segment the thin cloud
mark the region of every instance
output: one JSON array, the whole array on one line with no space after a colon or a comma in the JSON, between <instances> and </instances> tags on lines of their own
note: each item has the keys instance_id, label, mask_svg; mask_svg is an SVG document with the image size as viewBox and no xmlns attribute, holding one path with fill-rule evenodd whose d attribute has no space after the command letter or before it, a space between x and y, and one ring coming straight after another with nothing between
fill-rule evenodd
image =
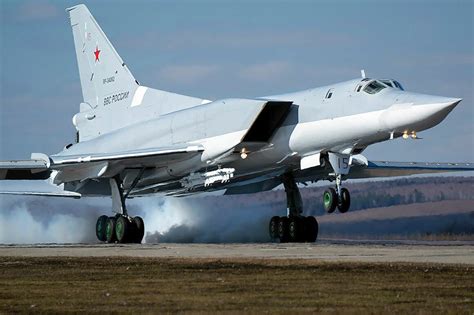
<instances>
[{"instance_id":1,"label":"thin cloud","mask_svg":"<svg viewBox=\"0 0 474 315\"><path fill-rule=\"evenodd\" d=\"M252 49L259 48L282 47L300 47L298 48L319 47L329 45L333 47L347 46L353 43L354 39L343 34L335 33L325 33L314 30L297 31L265 30L255 30L247 32L231 32L215 33L207 31L195 30L180 30L168 33L159 30L155 31L149 31L129 39L123 39L129 47L157 47L163 50L181 50L190 47L208 49L215 47L220 49L225 48L234 48L251 47Z\"/></svg>"},{"instance_id":2,"label":"thin cloud","mask_svg":"<svg viewBox=\"0 0 474 315\"><path fill-rule=\"evenodd\" d=\"M392 62L404 67L408 68L425 67L431 67L438 68L442 66L457 66L474 67L474 55L470 53L466 53L448 52L444 53L434 52L427 53L413 53L408 59L405 55L403 58L393 59Z\"/></svg>"},{"instance_id":3,"label":"thin cloud","mask_svg":"<svg viewBox=\"0 0 474 315\"><path fill-rule=\"evenodd\" d=\"M159 76L160 78L178 83L186 84L193 83L197 82L216 73L218 71L218 67L215 65L174 65L170 66L166 66L159 71Z\"/></svg>"},{"instance_id":4,"label":"thin cloud","mask_svg":"<svg viewBox=\"0 0 474 315\"><path fill-rule=\"evenodd\" d=\"M47 1L31 1L23 4L19 7L18 14L18 19L23 21L38 20L44 20L52 18L57 16L60 14L60 10L54 5Z\"/></svg>"},{"instance_id":5,"label":"thin cloud","mask_svg":"<svg viewBox=\"0 0 474 315\"><path fill-rule=\"evenodd\" d=\"M292 69L290 63L281 61L273 61L260 64L256 64L245 67L241 69L239 74L242 78L250 80L258 81L262 81L275 80L275 78L287 76Z\"/></svg>"}]
</instances>

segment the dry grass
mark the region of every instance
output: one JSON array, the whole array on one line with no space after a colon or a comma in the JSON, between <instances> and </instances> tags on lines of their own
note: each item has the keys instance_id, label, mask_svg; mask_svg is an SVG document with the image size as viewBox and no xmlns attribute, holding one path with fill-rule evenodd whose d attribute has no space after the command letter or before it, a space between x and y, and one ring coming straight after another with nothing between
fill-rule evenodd
<instances>
[{"instance_id":1,"label":"dry grass","mask_svg":"<svg viewBox=\"0 0 474 315\"><path fill-rule=\"evenodd\" d=\"M474 307L474 274L472 267L417 264L332 263L296 260L237 260L118 258L9 258L0 258L0 313L27 312L84 312L88 313L111 312L136 312L155 313L160 312L305 313L323 312L340 313L373 313L472 314Z\"/></svg>"}]
</instances>

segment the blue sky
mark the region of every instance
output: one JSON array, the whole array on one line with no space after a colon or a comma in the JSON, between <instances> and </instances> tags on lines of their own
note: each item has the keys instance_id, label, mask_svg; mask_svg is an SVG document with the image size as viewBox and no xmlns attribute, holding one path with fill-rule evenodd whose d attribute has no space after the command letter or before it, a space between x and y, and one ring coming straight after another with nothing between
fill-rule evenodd
<instances>
[{"instance_id":1,"label":"blue sky","mask_svg":"<svg viewBox=\"0 0 474 315\"><path fill-rule=\"evenodd\" d=\"M422 141L393 141L373 146L363 153L370 159L410 161L474 161L474 58L473 19L474 5L471 1L183 1L84 1L134 75L143 85L211 99L233 96L252 97L300 90L359 77L362 67L370 77L397 78L409 91L464 98L462 102L442 124L421 134ZM56 153L65 145L73 141L75 131L70 120L78 110L82 98L71 30L65 9L79 2L38 0L34 1L0 1L0 159L28 158L31 152Z\"/></svg>"}]
</instances>

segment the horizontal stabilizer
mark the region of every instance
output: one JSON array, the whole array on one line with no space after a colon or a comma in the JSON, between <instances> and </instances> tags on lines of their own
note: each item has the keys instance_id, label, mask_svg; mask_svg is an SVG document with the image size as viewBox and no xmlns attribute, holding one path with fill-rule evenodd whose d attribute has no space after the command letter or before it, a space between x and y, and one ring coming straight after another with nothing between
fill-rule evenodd
<instances>
[{"instance_id":1,"label":"horizontal stabilizer","mask_svg":"<svg viewBox=\"0 0 474 315\"><path fill-rule=\"evenodd\" d=\"M33 153L31 160L20 160L0 161L0 180L23 180L27 179L32 180L43 180L49 178L51 171L49 170L50 162L49 158L45 154Z\"/></svg>"},{"instance_id":2,"label":"horizontal stabilizer","mask_svg":"<svg viewBox=\"0 0 474 315\"><path fill-rule=\"evenodd\" d=\"M16 181L0 182L0 195L18 195L41 196L63 197L72 198L80 198L81 194L64 190L61 186L53 185L47 180L43 181L33 181L29 182L21 181Z\"/></svg>"}]
</instances>

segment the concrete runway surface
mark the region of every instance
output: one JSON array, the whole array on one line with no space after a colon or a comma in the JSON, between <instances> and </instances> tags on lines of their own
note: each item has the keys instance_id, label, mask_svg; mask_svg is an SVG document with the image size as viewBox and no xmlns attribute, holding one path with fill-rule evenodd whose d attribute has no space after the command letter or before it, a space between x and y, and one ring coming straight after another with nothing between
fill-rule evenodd
<instances>
[{"instance_id":1,"label":"concrete runway surface","mask_svg":"<svg viewBox=\"0 0 474 315\"><path fill-rule=\"evenodd\" d=\"M74 257L110 257L114 256L170 258L198 258L239 259L306 259L326 261L367 262L398 262L421 263L464 264L474 265L474 241L370 241L336 240L322 240L312 244L280 244L272 243L250 244L174 244L170 243L154 244L135 244L131 245L113 244L46 244L24 245L0 245L0 256L45 257L63 256Z\"/></svg>"}]
</instances>

